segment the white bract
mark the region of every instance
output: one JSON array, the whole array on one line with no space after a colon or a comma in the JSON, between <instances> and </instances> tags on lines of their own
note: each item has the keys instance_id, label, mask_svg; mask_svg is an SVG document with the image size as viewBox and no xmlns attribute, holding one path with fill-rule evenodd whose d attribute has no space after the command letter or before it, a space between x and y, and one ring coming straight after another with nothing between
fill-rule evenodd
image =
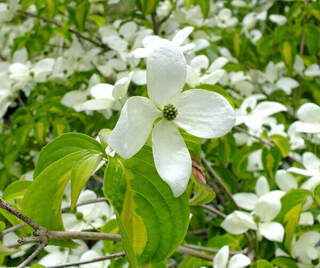
<instances>
[{"instance_id":1,"label":"white bract","mask_svg":"<svg viewBox=\"0 0 320 268\"><path fill-rule=\"evenodd\" d=\"M312 134L316 133L320 133L320 107L317 105L313 103L306 103L301 106L297 112L297 116L299 120L299 121L295 122L296 126L296 130L297 132L308 133L312 133Z\"/></svg>"},{"instance_id":2,"label":"white bract","mask_svg":"<svg viewBox=\"0 0 320 268\"><path fill-rule=\"evenodd\" d=\"M108 138L109 145L123 158L130 158L142 148L152 131L152 145L155 165L161 178L168 183L176 197L180 195L185 191L191 172L191 160L190 155L178 128L180 127L190 134L203 138L216 138L224 135L233 127L235 120L235 114L233 109L226 99L219 94L200 89L192 89L181 93L186 79L186 61L181 51L175 43L156 37L145 42L145 49L140 51L146 57L147 71L147 83L149 99L144 97L135 96L128 99L123 108L116 126ZM154 126L154 121L158 118L162 119Z\"/></svg>"},{"instance_id":3,"label":"white bract","mask_svg":"<svg viewBox=\"0 0 320 268\"><path fill-rule=\"evenodd\" d=\"M247 266L250 265L251 261L248 257L243 254L237 254L231 257L231 258L228 262L229 256L229 246L225 246L220 249L216 255L213 260L213 268L242 268Z\"/></svg>"}]
</instances>

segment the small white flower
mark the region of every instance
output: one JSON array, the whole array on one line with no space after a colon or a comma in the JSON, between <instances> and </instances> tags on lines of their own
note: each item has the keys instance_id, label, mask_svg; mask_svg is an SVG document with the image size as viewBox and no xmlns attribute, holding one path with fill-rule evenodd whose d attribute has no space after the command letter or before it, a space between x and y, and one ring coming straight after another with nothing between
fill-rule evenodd
<instances>
[{"instance_id":1,"label":"small white flower","mask_svg":"<svg viewBox=\"0 0 320 268\"><path fill-rule=\"evenodd\" d=\"M147 140L152 130L152 149L156 168L161 178L168 183L176 197L180 195L185 191L191 172L191 158L183 139L179 132L178 127L182 128L190 134L203 138L214 138L222 136L228 132L234 125L235 115L231 106L225 98L216 93L198 89L188 90L181 93L186 77L186 64L184 56L175 43L154 36L151 40L149 39L143 52L147 59L147 85L149 98L135 96L128 99L123 108L116 126L108 138L108 143L122 158L130 158L140 150ZM158 118L162 119L153 127L154 121Z\"/></svg>"},{"instance_id":2,"label":"small white flower","mask_svg":"<svg viewBox=\"0 0 320 268\"><path fill-rule=\"evenodd\" d=\"M236 211L228 215L222 223L221 227L231 234L238 234L243 233L250 229L257 230L259 234L272 241L282 242L284 235L284 228L280 223L272 221L281 210L281 198L286 192L276 190L269 192L269 186L266 178L262 176L258 180L255 188L256 194L252 193L238 193L233 196L238 206L244 209L253 211L253 215L251 215L244 212ZM258 224L254 221L253 216L255 214L257 217ZM238 216L242 214L242 218Z\"/></svg>"}]
</instances>

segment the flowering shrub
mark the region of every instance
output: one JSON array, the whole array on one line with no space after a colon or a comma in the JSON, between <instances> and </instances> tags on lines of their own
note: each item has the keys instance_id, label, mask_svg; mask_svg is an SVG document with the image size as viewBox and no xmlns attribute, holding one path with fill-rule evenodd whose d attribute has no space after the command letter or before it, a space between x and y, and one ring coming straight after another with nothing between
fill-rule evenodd
<instances>
[{"instance_id":1,"label":"flowering shrub","mask_svg":"<svg viewBox=\"0 0 320 268\"><path fill-rule=\"evenodd\" d=\"M0 267L7 267L134 267L212 267L216 268L265 267L320 267L319 234L320 210L320 62L320 4L316 1L266 1L156 0L116 1L80 0L64 1L9 0L0 2L0 168Z\"/></svg>"}]
</instances>

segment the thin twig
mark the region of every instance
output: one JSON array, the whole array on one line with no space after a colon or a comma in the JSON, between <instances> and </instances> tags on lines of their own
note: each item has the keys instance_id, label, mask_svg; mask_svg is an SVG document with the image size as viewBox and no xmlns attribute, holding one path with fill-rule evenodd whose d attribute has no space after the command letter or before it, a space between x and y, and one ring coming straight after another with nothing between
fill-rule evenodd
<instances>
[{"instance_id":1,"label":"thin twig","mask_svg":"<svg viewBox=\"0 0 320 268\"><path fill-rule=\"evenodd\" d=\"M2 208L6 210L20 219L30 226L35 230L40 230L40 226L36 223L34 222L30 219L15 209L13 208L6 202L2 199L0 197L0 208Z\"/></svg>"},{"instance_id":2,"label":"thin twig","mask_svg":"<svg viewBox=\"0 0 320 268\"><path fill-rule=\"evenodd\" d=\"M16 268L23 268L27 266L32 260L38 256L41 252L48 244L48 240L44 240L46 241L43 241L35 251L24 261Z\"/></svg>"},{"instance_id":3,"label":"thin twig","mask_svg":"<svg viewBox=\"0 0 320 268\"><path fill-rule=\"evenodd\" d=\"M20 223L20 224L10 227L4 230L0 233L0 238L9 233L17 230L18 229L23 227L24 226L26 225L24 223Z\"/></svg>"},{"instance_id":4,"label":"thin twig","mask_svg":"<svg viewBox=\"0 0 320 268\"><path fill-rule=\"evenodd\" d=\"M205 205L200 205L199 207L205 208L207 210L213 213L222 218L226 218L226 215L220 211L211 206Z\"/></svg>"},{"instance_id":5,"label":"thin twig","mask_svg":"<svg viewBox=\"0 0 320 268\"><path fill-rule=\"evenodd\" d=\"M184 244L184 246L192 249L200 250L212 253L217 253L219 250L214 249L202 246L195 245L189 244ZM229 253L232 255L238 254L240 253L244 253L244 251L230 251Z\"/></svg>"},{"instance_id":6,"label":"thin twig","mask_svg":"<svg viewBox=\"0 0 320 268\"><path fill-rule=\"evenodd\" d=\"M48 231L48 235L49 239L66 240L76 239L87 240L103 240L120 241L122 237L118 234L103 233L97 232L85 232L69 231L63 232L65 231Z\"/></svg>"},{"instance_id":7,"label":"thin twig","mask_svg":"<svg viewBox=\"0 0 320 268\"><path fill-rule=\"evenodd\" d=\"M89 204L101 202L108 202L108 199L103 197L102 198L98 198L90 200L88 200L80 202L77 203L76 206L77 207ZM69 210L72 207L70 206L65 206L67 207L63 207L62 210L63 211Z\"/></svg>"},{"instance_id":8,"label":"thin twig","mask_svg":"<svg viewBox=\"0 0 320 268\"><path fill-rule=\"evenodd\" d=\"M271 142L267 140L261 138L257 136L250 133L244 129L238 126L234 126L234 130L235 129L245 134L262 143L269 146L273 146L275 145Z\"/></svg>"},{"instance_id":9,"label":"thin twig","mask_svg":"<svg viewBox=\"0 0 320 268\"><path fill-rule=\"evenodd\" d=\"M211 166L209 162L202 156L202 161L205 165L208 170L210 175L214 178L223 189L225 193L229 198L238 210L240 210L240 208L234 199L232 195L232 194L224 183L222 179L220 177L214 170Z\"/></svg>"},{"instance_id":10,"label":"thin twig","mask_svg":"<svg viewBox=\"0 0 320 268\"><path fill-rule=\"evenodd\" d=\"M84 35L76 30L72 29L68 29L69 32L74 34L79 38L83 39L95 45L96 46L106 49L107 47L106 45L102 43L92 39ZM38 15L31 12L25 11L20 11L21 13L26 15L30 17L37 18L41 19L41 20L59 27L63 27L63 25L59 22L55 20L42 16L38 16Z\"/></svg>"},{"instance_id":11,"label":"thin twig","mask_svg":"<svg viewBox=\"0 0 320 268\"><path fill-rule=\"evenodd\" d=\"M86 264L103 261L106 260L118 258L123 257L125 256L125 252L119 252L121 253L116 253L111 255L97 258L92 259L92 260L81 261L65 264L51 266L47 266L47 268L61 268L65 267L76 266L84 264Z\"/></svg>"},{"instance_id":12,"label":"thin twig","mask_svg":"<svg viewBox=\"0 0 320 268\"><path fill-rule=\"evenodd\" d=\"M192 256L207 260L212 261L213 259L213 257L209 255L205 254L194 249L192 249L188 247L183 246L179 246L176 251L177 252L182 254L186 254Z\"/></svg>"}]
</instances>

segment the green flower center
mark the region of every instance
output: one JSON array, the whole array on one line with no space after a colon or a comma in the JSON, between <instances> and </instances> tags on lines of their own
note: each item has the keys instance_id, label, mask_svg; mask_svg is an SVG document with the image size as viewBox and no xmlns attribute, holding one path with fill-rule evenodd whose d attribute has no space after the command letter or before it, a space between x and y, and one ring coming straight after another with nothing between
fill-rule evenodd
<instances>
[{"instance_id":1,"label":"green flower center","mask_svg":"<svg viewBox=\"0 0 320 268\"><path fill-rule=\"evenodd\" d=\"M176 117L178 113L177 109L171 104L167 104L169 105L165 105L163 109L163 117L170 121L174 120Z\"/></svg>"},{"instance_id":2,"label":"green flower center","mask_svg":"<svg viewBox=\"0 0 320 268\"><path fill-rule=\"evenodd\" d=\"M83 218L83 214L81 212L77 212L75 215L78 220L82 220Z\"/></svg>"}]
</instances>

